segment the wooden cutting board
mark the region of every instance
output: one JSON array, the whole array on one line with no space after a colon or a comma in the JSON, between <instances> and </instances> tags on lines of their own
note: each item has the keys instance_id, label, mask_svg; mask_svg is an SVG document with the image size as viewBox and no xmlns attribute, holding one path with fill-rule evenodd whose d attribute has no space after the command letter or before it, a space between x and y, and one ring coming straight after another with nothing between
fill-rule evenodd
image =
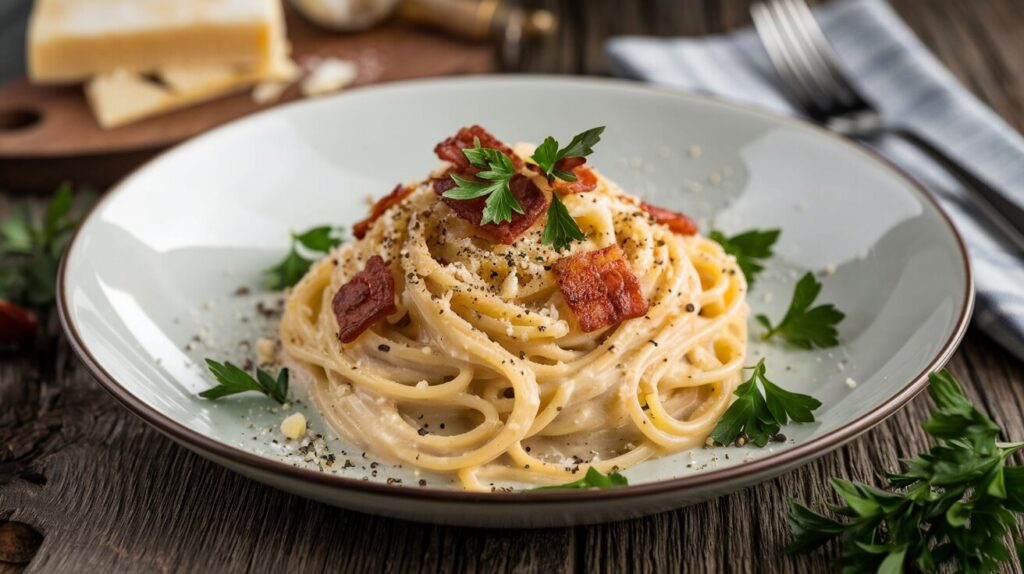
<instances>
[{"instance_id":1,"label":"wooden cutting board","mask_svg":"<svg viewBox=\"0 0 1024 574\"><path fill-rule=\"evenodd\" d=\"M190 137L233 119L302 97L297 86L291 87L272 105L259 105L254 102L250 90L111 130L103 130L97 124L85 100L81 86L67 87L33 86L23 77L0 87L0 189L16 191L49 191L65 179L102 188L115 182L157 153ZM360 70L355 86L422 77L493 72L496 65L490 44L470 43L394 21L371 31L354 34L332 33L316 27L291 11L288 15L288 30L295 60L301 64L317 57L333 56L356 61Z\"/></svg>"}]
</instances>

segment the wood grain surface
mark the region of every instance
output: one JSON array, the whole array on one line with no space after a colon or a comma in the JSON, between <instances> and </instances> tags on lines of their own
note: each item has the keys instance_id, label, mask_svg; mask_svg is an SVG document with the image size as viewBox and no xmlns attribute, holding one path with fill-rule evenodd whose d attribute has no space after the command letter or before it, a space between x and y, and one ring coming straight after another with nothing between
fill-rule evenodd
<instances>
[{"instance_id":1,"label":"wood grain surface","mask_svg":"<svg viewBox=\"0 0 1024 574\"><path fill-rule=\"evenodd\" d=\"M744 491L692 507L632 521L596 526L528 531L500 531L434 526L390 520L332 508L259 485L202 459L167 440L119 407L72 356L51 316L47 341L33 355L0 357L0 572L278 572L346 571L351 572L824 572L836 570L838 547L831 545L809 556L789 557L778 552L789 538L784 516L788 499L801 498L819 506L834 500L826 480L834 475L877 484L882 473L929 444L920 427L930 404L923 396L858 440L796 471ZM1019 130L1024 128L1024 61L1020 30L1024 30L1024 3L1017 0L893 0L899 12L964 83ZM562 36L532 55L534 69L597 74L604 68L599 42L611 33L704 34L747 23L745 0L676 0L621 2L612 0L536 0L531 4L556 7L573 16ZM1024 439L1024 382L1020 363L974 329L949 365L974 401L1015 439ZM0 216L10 211L10 203L0 195ZM1021 573L1019 564L1005 570Z\"/></svg>"}]
</instances>

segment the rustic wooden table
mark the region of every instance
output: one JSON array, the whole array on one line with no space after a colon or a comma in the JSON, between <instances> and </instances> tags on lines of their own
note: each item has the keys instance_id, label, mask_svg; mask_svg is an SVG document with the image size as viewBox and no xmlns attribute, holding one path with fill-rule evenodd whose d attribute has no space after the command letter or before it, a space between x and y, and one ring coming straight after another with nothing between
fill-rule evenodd
<instances>
[{"instance_id":1,"label":"rustic wooden table","mask_svg":"<svg viewBox=\"0 0 1024 574\"><path fill-rule=\"evenodd\" d=\"M70 352L51 317L52 342L28 356L2 357L0 368L0 572L139 571L451 571L775 571L816 572L834 570L838 549L833 545L810 556L788 557L778 551L789 539L784 517L788 499L799 498L822 504L832 499L826 478L835 475L877 484L880 474L929 444L918 425L927 418L928 399L920 396L892 418L844 448L773 481L707 503L638 520L595 526L531 531L497 531L436 526L397 521L340 510L264 487L189 453L134 418L101 389ZM956 75L1018 130L1024 129L1024 2L1017 0L892 0L898 11ZM573 15L552 50L534 56L532 68L594 74L602 72L601 39L616 33L700 34L717 32L748 23L745 0L677 0L624 2L616 0L534 0L536 5L557 5ZM950 364L970 396L1015 439L1024 438L1024 388L1020 363L974 329ZM0 216L10 212L10 203L0 196ZM14 533L24 534L23 545L14 544Z\"/></svg>"}]
</instances>

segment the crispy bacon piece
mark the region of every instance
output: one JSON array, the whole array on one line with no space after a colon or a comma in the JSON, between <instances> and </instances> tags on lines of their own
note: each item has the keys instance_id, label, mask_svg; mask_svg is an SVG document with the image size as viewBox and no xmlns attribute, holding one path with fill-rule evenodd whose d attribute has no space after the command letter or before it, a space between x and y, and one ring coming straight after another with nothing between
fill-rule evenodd
<instances>
[{"instance_id":1,"label":"crispy bacon piece","mask_svg":"<svg viewBox=\"0 0 1024 574\"><path fill-rule=\"evenodd\" d=\"M618 245L614 244L608 247L563 258L556 262L553 268L558 278L559 287L583 331L589 332L613 325L623 320L644 315L648 309L648 302L640 290L639 281L628 266Z\"/></svg>"},{"instance_id":2,"label":"crispy bacon piece","mask_svg":"<svg viewBox=\"0 0 1024 574\"><path fill-rule=\"evenodd\" d=\"M0 300L0 347L17 347L25 345L33 340L39 327L38 319L34 313L26 309L4 300Z\"/></svg>"},{"instance_id":3,"label":"crispy bacon piece","mask_svg":"<svg viewBox=\"0 0 1024 574\"><path fill-rule=\"evenodd\" d=\"M332 308L339 326L338 336L342 343L349 343L355 340L373 324L396 311L394 282L387 265L381 257L375 255L368 260L363 270L354 276L351 280L341 287L332 300Z\"/></svg>"},{"instance_id":4,"label":"crispy bacon piece","mask_svg":"<svg viewBox=\"0 0 1024 574\"><path fill-rule=\"evenodd\" d=\"M696 223L686 215L670 210L651 205L645 202L641 201L639 206L650 215L656 223L667 225L673 232L684 235L694 235L698 231Z\"/></svg>"},{"instance_id":5,"label":"crispy bacon piece","mask_svg":"<svg viewBox=\"0 0 1024 574\"><path fill-rule=\"evenodd\" d=\"M577 178L576 182L567 182L556 179L552 183L552 188L559 193L563 195L593 191L597 188L597 178L595 174L591 169L581 166L572 169Z\"/></svg>"},{"instance_id":6,"label":"crispy bacon piece","mask_svg":"<svg viewBox=\"0 0 1024 574\"><path fill-rule=\"evenodd\" d=\"M399 203L414 191L416 187L405 187L400 183L388 194L381 198L372 206L370 214L367 218L357 223L353 227L353 235L358 239L362 239L375 221L391 207Z\"/></svg>"},{"instance_id":7,"label":"crispy bacon piece","mask_svg":"<svg viewBox=\"0 0 1024 574\"><path fill-rule=\"evenodd\" d=\"M519 201L524 213L512 212L512 221L498 224L491 223L480 225L487 198L483 197L467 200L457 200L441 196L442 200L460 217L476 225L496 242L503 244L511 244L530 227L546 209L548 205L547 198L528 177L517 173L508 183L514 197ZM434 189L438 196L457 185L451 180L450 172L434 182Z\"/></svg>"},{"instance_id":8,"label":"crispy bacon piece","mask_svg":"<svg viewBox=\"0 0 1024 574\"><path fill-rule=\"evenodd\" d=\"M511 159L517 170L522 169L524 162L515 154L511 148L478 125L474 125L460 129L456 135L448 138L436 145L434 150L436 155L442 160L452 163L457 173L461 175L466 174L472 175L479 171L469 163L462 150L464 149L474 147L474 138L478 138L482 147L498 149L503 152Z\"/></svg>"}]
</instances>

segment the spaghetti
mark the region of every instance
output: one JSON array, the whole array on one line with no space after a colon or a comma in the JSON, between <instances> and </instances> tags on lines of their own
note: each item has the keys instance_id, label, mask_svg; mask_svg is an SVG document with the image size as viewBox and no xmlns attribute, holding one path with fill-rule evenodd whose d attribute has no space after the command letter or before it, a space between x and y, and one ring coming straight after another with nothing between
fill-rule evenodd
<instances>
[{"instance_id":1,"label":"spaghetti","mask_svg":"<svg viewBox=\"0 0 1024 574\"><path fill-rule=\"evenodd\" d=\"M745 281L733 258L706 237L676 232L645 205L591 169L592 189L560 197L586 237L560 253L541 242L543 215L510 244L497 243L439 199L431 180L410 186L363 230L363 238L343 245L313 267L289 296L280 331L287 354L313 374L312 397L333 429L349 441L382 458L456 476L467 490L489 490L502 483L554 484L577 479L591 466L603 472L627 468L647 459L701 445L727 407L740 378L747 339ZM559 261L612 247L647 302L640 315L586 332L560 286ZM340 341L336 297L372 260L375 267L384 262L394 284L394 300L386 315L346 344ZM523 169L546 197L555 192L544 177Z\"/></svg>"}]
</instances>

